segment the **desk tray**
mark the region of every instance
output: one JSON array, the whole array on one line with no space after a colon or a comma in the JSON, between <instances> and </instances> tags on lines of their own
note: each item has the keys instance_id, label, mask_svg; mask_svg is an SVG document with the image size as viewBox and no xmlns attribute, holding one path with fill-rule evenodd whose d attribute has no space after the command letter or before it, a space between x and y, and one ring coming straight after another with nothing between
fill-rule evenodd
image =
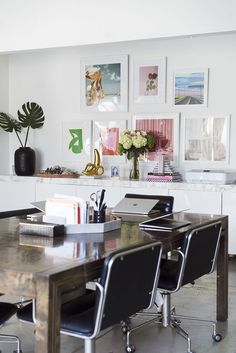
<instances>
[{"instance_id":1,"label":"desk tray","mask_svg":"<svg viewBox=\"0 0 236 353\"><path fill-rule=\"evenodd\" d=\"M108 221L104 223L95 223L81 224L69 225L65 225L65 233L67 234L86 233L102 233L110 231L117 229L121 227L121 221L119 218L118 220L114 220Z\"/></svg>"}]
</instances>

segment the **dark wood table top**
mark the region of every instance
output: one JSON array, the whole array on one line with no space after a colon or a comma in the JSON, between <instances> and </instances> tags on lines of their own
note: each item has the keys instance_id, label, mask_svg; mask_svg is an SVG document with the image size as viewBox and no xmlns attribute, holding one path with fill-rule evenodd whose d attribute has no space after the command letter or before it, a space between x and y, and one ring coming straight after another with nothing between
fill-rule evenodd
<instances>
[{"instance_id":1,"label":"dark wood table top","mask_svg":"<svg viewBox=\"0 0 236 353\"><path fill-rule=\"evenodd\" d=\"M18 225L20 218L15 218L0 219L0 271L18 271L34 273L41 272L53 267L58 268L72 264L80 265L106 257L109 252L138 242L149 241L152 239L160 239L167 250L175 247L182 237L182 234L188 230L197 226L224 219L224 216L214 216L202 214L178 213L171 217L180 220L187 220L191 222L191 225L180 229L174 232L160 231L141 231L138 226L138 222L142 221L145 217L130 217L123 220L121 228L116 230L104 233L66 235L63 237L58 237L52 238L48 237L26 236L19 233Z\"/></svg>"}]
</instances>

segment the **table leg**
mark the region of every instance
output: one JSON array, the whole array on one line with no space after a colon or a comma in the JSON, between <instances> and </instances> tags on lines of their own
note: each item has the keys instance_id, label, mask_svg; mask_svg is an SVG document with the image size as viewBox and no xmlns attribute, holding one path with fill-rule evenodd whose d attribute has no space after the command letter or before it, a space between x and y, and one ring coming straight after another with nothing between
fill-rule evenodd
<instances>
[{"instance_id":1,"label":"table leg","mask_svg":"<svg viewBox=\"0 0 236 353\"><path fill-rule=\"evenodd\" d=\"M226 321L228 318L228 220L223 223L222 237L221 235L219 251L217 261L217 301L216 306L217 312L216 316L218 321Z\"/></svg>"},{"instance_id":2,"label":"table leg","mask_svg":"<svg viewBox=\"0 0 236 353\"><path fill-rule=\"evenodd\" d=\"M37 280L36 289L37 294L36 299L36 310L35 343L35 353L60 353L60 317L61 295L57 285L48 277L39 276Z\"/></svg>"}]
</instances>

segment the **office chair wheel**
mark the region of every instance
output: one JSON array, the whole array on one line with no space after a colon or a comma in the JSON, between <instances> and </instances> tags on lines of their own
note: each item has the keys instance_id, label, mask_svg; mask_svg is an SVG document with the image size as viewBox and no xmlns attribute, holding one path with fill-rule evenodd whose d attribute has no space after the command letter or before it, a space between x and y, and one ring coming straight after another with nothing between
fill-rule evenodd
<instances>
[{"instance_id":1,"label":"office chair wheel","mask_svg":"<svg viewBox=\"0 0 236 353\"><path fill-rule=\"evenodd\" d=\"M136 351L136 347L132 344L128 345L126 347L126 352L129 353L134 353Z\"/></svg>"},{"instance_id":2,"label":"office chair wheel","mask_svg":"<svg viewBox=\"0 0 236 353\"><path fill-rule=\"evenodd\" d=\"M222 335L220 334L216 334L212 336L213 340L216 342L220 342L222 339Z\"/></svg>"}]
</instances>

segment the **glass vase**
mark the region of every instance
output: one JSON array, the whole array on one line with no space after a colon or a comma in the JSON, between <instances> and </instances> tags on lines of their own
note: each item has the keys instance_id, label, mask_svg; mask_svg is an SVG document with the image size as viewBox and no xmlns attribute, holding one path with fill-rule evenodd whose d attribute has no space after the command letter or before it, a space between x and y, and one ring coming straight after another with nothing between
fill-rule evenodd
<instances>
[{"instance_id":1,"label":"glass vase","mask_svg":"<svg viewBox=\"0 0 236 353\"><path fill-rule=\"evenodd\" d=\"M138 180L139 178L139 164L138 155L137 157L136 155L132 157L130 161L131 161L131 165L129 179L132 180Z\"/></svg>"}]
</instances>

